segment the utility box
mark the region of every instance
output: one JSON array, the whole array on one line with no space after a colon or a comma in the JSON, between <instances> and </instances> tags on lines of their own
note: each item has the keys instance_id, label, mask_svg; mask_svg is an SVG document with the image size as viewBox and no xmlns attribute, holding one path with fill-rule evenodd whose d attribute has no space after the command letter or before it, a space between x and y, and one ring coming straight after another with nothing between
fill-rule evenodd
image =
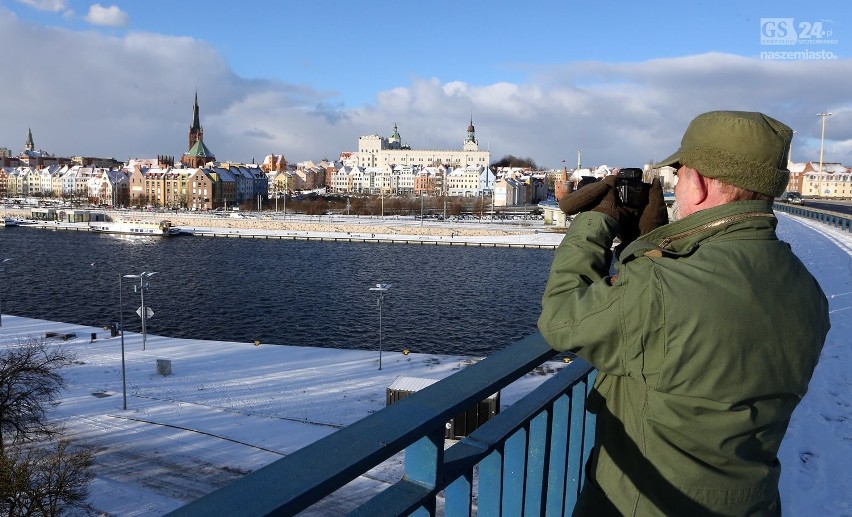
<instances>
[{"instance_id":1,"label":"utility box","mask_svg":"<svg viewBox=\"0 0 852 517\"><path fill-rule=\"evenodd\" d=\"M445 439L458 439L466 436L499 413L500 401L500 391L494 394L457 415L446 423ZM386 405L390 405L408 396L415 392L425 388L438 381L434 379L430 379L410 377L399 377L387 388L386 399Z\"/></svg>"},{"instance_id":2,"label":"utility box","mask_svg":"<svg viewBox=\"0 0 852 517\"><path fill-rule=\"evenodd\" d=\"M172 372L171 361L166 359L156 359L157 370L157 374L165 376L171 375Z\"/></svg>"}]
</instances>

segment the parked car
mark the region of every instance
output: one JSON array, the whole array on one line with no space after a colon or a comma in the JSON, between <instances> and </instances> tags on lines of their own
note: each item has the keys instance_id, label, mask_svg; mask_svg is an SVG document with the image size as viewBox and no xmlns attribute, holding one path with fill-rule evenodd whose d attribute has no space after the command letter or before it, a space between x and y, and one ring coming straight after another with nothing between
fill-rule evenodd
<instances>
[{"instance_id":1,"label":"parked car","mask_svg":"<svg viewBox=\"0 0 852 517\"><path fill-rule=\"evenodd\" d=\"M788 191L783 193L777 200L783 202L793 204L803 205L804 201L800 193L792 191Z\"/></svg>"}]
</instances>

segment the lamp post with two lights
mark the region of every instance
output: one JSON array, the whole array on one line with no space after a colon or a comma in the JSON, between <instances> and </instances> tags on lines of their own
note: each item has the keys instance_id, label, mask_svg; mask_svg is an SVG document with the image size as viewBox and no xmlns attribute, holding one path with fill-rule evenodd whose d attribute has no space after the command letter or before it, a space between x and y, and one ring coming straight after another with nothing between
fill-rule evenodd
<instances>
[{"instance_id":1,"label":"lamp post with two lights","mask_svg":"<svg viewBox=\"0 0 852 517\"><path fill-rule=\"evenodd\" d=\"M153 311L145 307L144 293L149 287L145 280L158 272L143 272L139 274L131 274L123 275L124 278L140 279L139 285L134 285L134 291L138 291L140 293L141 301L141 307L137 310L137 314L141 317L142 323L143 349L144 351L146 348L146 328L147 318L153 315Z\"/></svg>"},{"instance_id":2,"label":"lamp post with two lights","mask_svg":"<svg viewBox=\"0 0 852 517\"><path fill-rule=\"evenodd\" d=\"M384 284L378 283L373 287L369 288L369 291L374 291L378 293L379 321L379 365L378 369L382 370L382 309L384 294L390 288L392 284Z\"/></svg>"}]
</instances>

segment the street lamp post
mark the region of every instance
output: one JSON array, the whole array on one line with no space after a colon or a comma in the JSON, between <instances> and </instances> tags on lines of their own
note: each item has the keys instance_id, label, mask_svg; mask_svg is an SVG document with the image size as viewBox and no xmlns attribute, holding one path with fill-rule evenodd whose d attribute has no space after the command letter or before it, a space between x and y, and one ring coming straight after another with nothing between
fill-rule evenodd
<instances>
[{"instance_id":1,"label":"street lamp post","mask_svg":"<svg viewBox=\"0 0 852 517\"><path fill-rule=\"evenodd\" d=\"M818 176L818 196L822 198L821 182L823 171L822 172L823 164L824 143L825 125L825 119L833 114L829 112L824 112L822 113L818 113L817 116L822 118L822 122L821 141L820 150L820 154Z\"/></svg>"},{"instance_id":2,"label":"street lamp post","mask_svg":"<svg viewBox=\"0 0 852 517\"><path fill-rule=\"evenodd\" d=\"M139 311L142 322L143 350L146 350L146 324L148 315L144 300L144 293L148 288L148 284L143 281L157 273L158 272L143 272L139 274L133 274L123 275L124 278L128 278L139 279L140 281L139 285L134 287L134 291L139 290L141 299L141 306Z\"/></svg>"},{"instance_id":3,"label":"street lamp post","mask_svg":"<svg viewBox=\"0 0 852 517\"><path fill-rule=\"evenodd\" d=\"M0 298L0 327L2 327L2 301ZM5 272L5 266L0 265L0 274L4 274ZM4 264L12 259L10 258L4 258L0 263L0 264ZM2 290L0 290L0 297L2 297Z\"/></svg>"},{"instance_id":4,"label":"street lamp post","mask_svg":"<svg viewBox=\"0 0 852 517\"><path fill-rule=\"evenodd\" d=\"M378 369L381 370L382 366L382 309L384 293L390 288L392 284L384 284L378 283L373 287L369 288L369 290L378 292L379 296L377 301L379 309L379 365Z\"/></svg>"},{"instance_id":5,"label":"street lamp post","mask_svg":"<svg viewBox=\"0 0 852 517\"><path fill-rule=\"evenodd\" d=\"M119 327L121 347L121 364L122 378L123 410L127 410L126 383L125 345L124 335L123 314L123 277L125 276L118 272L119 280ZM91 266L94 267L96 264L92 262Z\"/></svg>"},{"instance_id":6,"label":"street lamp post","mask_svg":"<svg viewBox=\"0 0 852 517\"><path fill-rule=\"evenodd\" d=\"M119 272L119 327L121 347L122 380L123 410L127 410L126 383L125 349L123 317L123 277Z\"/></svg>"}]
</instances>

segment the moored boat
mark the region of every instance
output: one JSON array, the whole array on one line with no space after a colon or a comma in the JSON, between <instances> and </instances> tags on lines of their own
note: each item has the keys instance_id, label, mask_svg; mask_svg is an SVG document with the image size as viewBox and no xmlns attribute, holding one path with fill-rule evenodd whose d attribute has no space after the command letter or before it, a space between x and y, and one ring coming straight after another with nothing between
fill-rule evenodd
<instances>
[{"instance_id":1,"label":"moored boat","mask_svg":"<svg viewBox=\"0 0 852 517\"><path fill-rule=\"evenodd\" d=\"M170 221L166 220L160 221L126 221L104 222L92 222L89 226L90 231L105 233L133 235L156 236L170 236L179 234L181 230L172 226Z\"/></svg>"}]
</instances>

